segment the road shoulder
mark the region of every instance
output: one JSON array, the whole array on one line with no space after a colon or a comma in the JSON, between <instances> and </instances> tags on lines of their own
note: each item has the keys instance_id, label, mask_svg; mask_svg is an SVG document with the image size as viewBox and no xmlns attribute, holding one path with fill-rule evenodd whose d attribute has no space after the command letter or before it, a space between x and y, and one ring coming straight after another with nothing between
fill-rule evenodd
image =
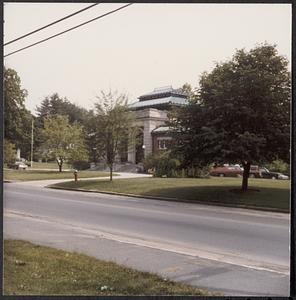
<instances>
[{"instance_id":1,"label":"road shoulder","mask_svg":"<svg viewBox=\"0 0 296 300\"><path fill-rule=\"evenodd\" d=\"M175 281L183 282L206 289L210 291L221 292L226 295L233 296L288 296L289 292L289 276L272 272L255 270L252 269L186 255L125 243L107 239L77 230L69 230L56 223L44 222L41 220L31 220L9 215L4 217L4 237L11 239L23 239L38 244L68 251L81 253L104 260L113 262L142 271L152 272ZM269 291L268 295L262 293L262 290ZM280 285L281 292L277 291ZM252 289L252 293L248 292Z\"/></svg>"}]
</instances>

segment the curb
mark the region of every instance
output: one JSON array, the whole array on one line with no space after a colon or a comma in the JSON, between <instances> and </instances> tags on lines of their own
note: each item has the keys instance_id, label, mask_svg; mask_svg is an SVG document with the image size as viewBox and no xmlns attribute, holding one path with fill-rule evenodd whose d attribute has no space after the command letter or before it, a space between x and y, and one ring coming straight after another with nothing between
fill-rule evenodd
<instances>
[{"instance_id":1,"label":"curb","mask_svg":"<svg viewBox=\"0 0 296 300\"><path fill-rule=\"evenodd\" d=\"M272 212L281 213L290 213L289 211L282 209L278 209L265 207L249 206L240 204L236 205L217 203L209 202L195 201L183 199L174 198L162 197L143 195L132 194L107 191L89 190L78 188L70 188L60 187L53 185L49 185L45 188L57 189L73 191L97 193L114 195L132 197L136 198L140 198L156 200L169 201L181 203L187 203L204 205L211 206L228 207L233 208L237 208L255 210Z\"/></svg>"}]
</instances>

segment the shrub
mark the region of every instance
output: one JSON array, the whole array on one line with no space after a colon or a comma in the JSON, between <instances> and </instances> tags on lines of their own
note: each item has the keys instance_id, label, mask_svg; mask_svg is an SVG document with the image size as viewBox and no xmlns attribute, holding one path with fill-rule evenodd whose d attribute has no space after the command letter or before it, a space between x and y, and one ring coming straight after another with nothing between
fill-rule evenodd
<instances>
[{"instance_id":1,"label":"shrub","mask_svg":"<svg viewBox=\"0 0 296 300\"><path fill-rule=\"evenodd\" d=\"M287 174L291 173L290 172L290 165L281 160L277 159L266 165L266 166L270 171L282 173Z\"/></svg>"},{"instance_id":2,"label":"shrub","mask_svg":"<svg viewBox=\"0 0 296 300\"><path fill-rule=\"evenodd\" d=\"M205 166L203 167L199 166L195 166L186 169L186 177L195 178L202 178L209 177L210 167L211 166Z\"/></svg>"},{"instance_id":3,"label":"shrub","mask_svg":"<svg viewBox=\"0 0 296 300\"><path fill-rule=\"evenodd\" d=\"M177 173L177 170L180 165L180 161L178 159L170 157L170 153L171 152L168 151L164 152L159 152L155 154L151 155L148 155L144 160L144 168L146 171L150 169L154 170L154 176L157 177L176 177Z\"/></svg>"},{"instance_id":4,"label":"shrub","mask_svg":"<svg viewBox=\"0 0 296 300\"><path fill-rule=\"evenodd\" d=\"M153 155L147 156L144 161L144 168L147 172L147 170L153 170L154 177L164 177L185 178L189 177L194 178L202 178L209 177L210 166L202 167L196 166L181 168L181 163L179 159L172 157L172 153L168 151L164 152L159 152Z\"/></svg>"},{"instance_id":5,"label":"shrub","mask_svg":"<svg viewBox=\"0 0 296 300\"><path fill-rule=\"evenodd\" d=\"M72 163L72 167L75 169L80 170L85 170L90 168L90 163L86 161L75 161Z\"/></svg>"},{"instance_id":6,"label":"shrub","mask_svg":"<svg viewBox=\"0 0 296 300\"><path fill-rule=\"evenodd\" d=\"M4 157L4 162L7 163L14 163L16 159L16 154L15 145L10 142L9 141L5 139L4 142L4 147L3 151Z\"/></svg>"},{"instance_id":7,"label":"shrub","mask_svg":"<svg viewBox=\"0 0 296 300\"><path fill-rule=\"evenodd\" d=\"M157 155L149 154L149 156L148 154L144 160L143 159L144 170L147 171L150 169L154 169L156 165Z\"/></svg>"}]
</instances>

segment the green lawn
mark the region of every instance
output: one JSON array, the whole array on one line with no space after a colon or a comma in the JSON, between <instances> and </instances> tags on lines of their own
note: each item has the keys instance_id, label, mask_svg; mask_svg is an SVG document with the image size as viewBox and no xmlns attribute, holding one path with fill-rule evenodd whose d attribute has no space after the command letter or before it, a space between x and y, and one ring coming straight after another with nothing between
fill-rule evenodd
<instances>
[{"instance_id":1,"label":"green lawn","mask_svg":"<svg viewBox=\"0 0 296 300\"><path fill-rule=\"evenodd\" d=\"M288 212L289 210L289 203L290 181L286 181L263 179L249 179L249 186L250 190L245 193L240 192L241 182L241 178L218 178L202 179L180 178L138 178L136 179L122 179L111 182L105 180L101 181L95 180L82 181L77 183L73 182L74 181L55 185L56 187L75 188L80 188L88 190L106 191L140 195L146 196L165 197L172 198L178 201L185 201L201 203L226 204L232 206L240 206L270 208Z\"/></svg>"},{"instance_id":2,"label":"green lawn","mask_svg":"<svg viewBox=\"0 0 296 300\"><path fill-rule=\"evenodd\" d=\"M33 169L53 169L58 170L58 164L55 162L47 162L49 163L41 162L42 163L38 162L33 162ZM63 169L71 169L72 167L72 166L66 163L63 164ZM30 162L28 164L30 167Z\"/></svg>"},{"instance_id":3,"label":"green lawn","mask_svg":"<svg viewBox=\"0 0 296 300\"><path fill-rule=\"evenodd\" d=\"M119 295L211 295L206 291L183 284L170 281L153 274L138 271L115 264L115 263L102 261L83 255L75 253L71 253L51 248L34 245L27 242L11 240L6 240L4 243L4 295L95 295L93 296Z\"/></svg>"},{"instance_id":4,"label":"green lawn","mask_svg":"<svg viewBox=\"0 0 296 300\"><path fill-rule=\"evenodd\" d=\"M52 170L53 171L37 170L11 170L5 169L4 172L4 180L13 180L28 181L35 180L58 179L72 179L74 178L73 171L66 171L60 172ZM109 173L105 172L89 171L79 171L78 174L79 178L106 177L104 176L108 177Z\"/></svg>"}]
</instances>

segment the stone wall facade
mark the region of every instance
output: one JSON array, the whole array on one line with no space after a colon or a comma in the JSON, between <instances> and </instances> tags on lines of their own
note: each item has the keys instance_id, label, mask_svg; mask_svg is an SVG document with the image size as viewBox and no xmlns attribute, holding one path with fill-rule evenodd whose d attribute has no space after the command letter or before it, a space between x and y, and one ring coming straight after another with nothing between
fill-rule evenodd
<instances>
[{"instance_id":1,"label":"stone wall facade","mask_svg":"<svg viewBox=\"0 0 296 300\"><path fill-rule=\"evenodd\" d=\"M151 132L160 125L164 125L167 120L167 111L163 110L159 110L154 108L145 108L147 109L139 110L135 111L136 117L136 125L143 128L143 143L142 143L144 151L144 157L145 157L153 152L153 138ZM136 163L136 149L135 145L130 145L128 151L128 162Z\"/></svg>"}]
</instances>

